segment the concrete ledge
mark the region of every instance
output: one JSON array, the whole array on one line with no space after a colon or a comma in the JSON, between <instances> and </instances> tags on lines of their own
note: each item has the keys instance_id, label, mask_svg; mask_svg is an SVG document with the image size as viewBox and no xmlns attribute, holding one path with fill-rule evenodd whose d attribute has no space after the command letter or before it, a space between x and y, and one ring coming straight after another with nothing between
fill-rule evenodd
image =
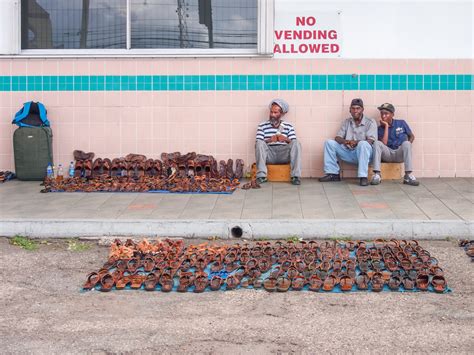
<instances>
[{"instance_id":1,"label":"concrete ledge","mask_svg":"<svg viewBox=\"0 0 474 355\"><path fill-rule=\"evenodd\" d=\"M304 219L280 220L151 220L101 220L89 219L85 220L73 219L5 219L0 221L0 236L13 236L17 234L31 237L42 238L100 237L107 236L199 238L217 237L224 239L230 239L240 235L244 239L254 239L259 238L278 239L295 236L307 239L342 238L365 239L388 238L411 238L431 240L442 239L447 237L462 238L471 238L474 234L474 221L446 220L311 220Z\"/></svg>"}]
</instances>

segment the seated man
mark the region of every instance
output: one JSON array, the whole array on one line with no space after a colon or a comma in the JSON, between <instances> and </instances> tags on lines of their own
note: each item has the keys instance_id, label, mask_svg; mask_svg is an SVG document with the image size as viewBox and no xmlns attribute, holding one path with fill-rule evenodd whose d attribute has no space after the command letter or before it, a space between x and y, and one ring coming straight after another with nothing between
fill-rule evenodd
<instances>
[{"instance_id":1,"label":"seated man","mask_svg":"<svg viewBox=\"0 0 474 355\"><path fill-rule=\"evenodd\" d=\"M290 163L291 167L291 184L296 185L301 185L301 146L297 139L293 126L289 122L282 121L282 117L289 111L289 105L283 99L273 99L269 106L270 109L269 120L259 124L256 136L256 152L257 182L262 183L267 182L267 169L266 164L285 164Z\"/></svg>"},{"instance_id":2,"label":"seated man","mask_svg":"<svg viewBox=\"0 0 474 355\"><path fill-rule=\"evenodd\" d=\"M374 143L374 151L373 168L374 174L371 181L371 185L377 185L381 183L381 176L380 172L381 162L404 162L405 168L405 174L403 179L403 183L413 186L418 186L419 182L412 173L412 143L415 137L407 123L404 120L394 119L394 115L395 109L393 105L389 103L385 103L379 107L381 117L380 126L378 129L378 136L379 140Z\"/></svg>"},{"instance_id":3,"label":"seated man","mask_svg":"<svg viewBox=\"0 0 474 355\"><path fill-rule=\"evenodd\" d=\"M338 158L346 162L358 165L358 176L360 179L360 186L368 186L368 166L371 159L372 151L372 143L376 140L377 132L377 125L374 119L369 118L363 115L364 108L362 99L357 98L352 100L350 110L351 117L346 119L343 123L334 140L326 140L324 148L324 171L326 175L318 179L320 182L339 181L341 180L339 172L340 168L338 162Z\"/></svg>"}]
</instances>

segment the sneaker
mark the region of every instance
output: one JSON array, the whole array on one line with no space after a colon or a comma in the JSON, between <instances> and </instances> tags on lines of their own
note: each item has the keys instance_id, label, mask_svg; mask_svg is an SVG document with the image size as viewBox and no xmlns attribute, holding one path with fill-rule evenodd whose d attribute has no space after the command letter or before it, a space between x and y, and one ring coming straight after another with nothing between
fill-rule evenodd
<instances>
[{"instance_id":1,"label":"sneaker","mask_svg":"<svg viewBox=\"0 0 474 355\"><path fill-rule=\"evenodd\" d=\"M418 186L419 184L419 180L418 182L413 174L405 174L404 178L403 179L403 184L407 184L413 186Z\"/></svg>"},{"instance_id":2,"label":"sneaker","mask_svg":"<svg viewBox=\"0 0 474 355\"><path fill-rule=\"evenodd\" d=\"M360 186L367 186L369 185L368 178L366 177L361 177L360 180Z\"/></svg>"},{"instance_id":3,"label":"sneaker","mask_svg":"<svg viewBox=\"0 0 474 355\"><path fill-rule=\"evenodd\" d=\"M326 174L326 175L318 179L321 182L326 182L341 181L340 175L338 174Z\"/></svg>"},{"instance_id":4,"label":"sneaker","mask_svg":"<svg viewBox=\"0 0 474 355\"><path fill-rule=\"evenodd\" d=\"M382 179L381 180L381 175L378 173L374 173L374 174L371 180L370 184L373 185L378 185L380 184Z\"/></svg>"},{"instance_id":5,"label":"sneaker","mask_svg":"<svg viewBox=\"0 0 474 355\"><path fill-rule=\"evenodd\" d=\"M262 184L268 182L268 179L265 177L258 177L256 180L258 184Z\"/></svg>"},{"instance_id":6,"label":"sneaker","mask_svg":"<svg viewBox=\"0 0 474 355\"><path fill-rule=\"evenodd\" d=\"M301 182L300 178L295 176L296 177L291 177L291 184L296 185L301 185Z\"/></svg>"}]
</instances>

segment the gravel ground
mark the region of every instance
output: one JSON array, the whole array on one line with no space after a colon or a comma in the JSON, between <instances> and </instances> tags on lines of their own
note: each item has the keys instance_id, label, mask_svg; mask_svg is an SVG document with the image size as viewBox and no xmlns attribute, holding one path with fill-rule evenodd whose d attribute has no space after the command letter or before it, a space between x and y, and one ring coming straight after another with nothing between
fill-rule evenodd
<instances>
[{"instance_id":1,"label":"gravel ground","mask_svg":"<svg viewBox=\"0 0 474 355\"><path fill-rule=\"evenodd\" d=\"M438 258L446 273L449 286L454 290L451 294L416 293L370 293L330 294L306 292L268 293L263 290L242 290L196 294L186 294L137 291L97 292L79 293L88 272L98 269L107 258L108 248L92 242L89 250L81 252L69 251L65 241L52 241L35 251L27 251L9 244L8 239L0 237L0 340L2 353L141 353L145 352L170 353L321 353L472 353L474 346L474 265L454 241L424 242L420 244Z\"/></svg>"}]
</instances>

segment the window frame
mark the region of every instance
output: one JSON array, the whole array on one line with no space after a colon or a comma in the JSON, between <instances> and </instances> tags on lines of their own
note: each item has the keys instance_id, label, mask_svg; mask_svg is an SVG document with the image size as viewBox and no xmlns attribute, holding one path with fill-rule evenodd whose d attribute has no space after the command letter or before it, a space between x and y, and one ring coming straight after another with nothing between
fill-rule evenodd
<instances>
[{"instance_id":1,"label":"window frame","mask_svg":"<svg viewBox=\"0 0 474 355\"><path fill-rule=\"evenodd\" d=\"M126 19L126 48L122 49L21 49L21 1L17 2L19 18L17 32L18 54L23 57L269 57L273 56L274 9L274 0L256 0L258 12L257 19L257 46L255 49L227 48L205 49L195 48L187 48L183 49L175 48L166 49L158 48L137 49L131 48L131 0L126 0L126 6L127 10Z\"/></svg>"}]
</instances>

